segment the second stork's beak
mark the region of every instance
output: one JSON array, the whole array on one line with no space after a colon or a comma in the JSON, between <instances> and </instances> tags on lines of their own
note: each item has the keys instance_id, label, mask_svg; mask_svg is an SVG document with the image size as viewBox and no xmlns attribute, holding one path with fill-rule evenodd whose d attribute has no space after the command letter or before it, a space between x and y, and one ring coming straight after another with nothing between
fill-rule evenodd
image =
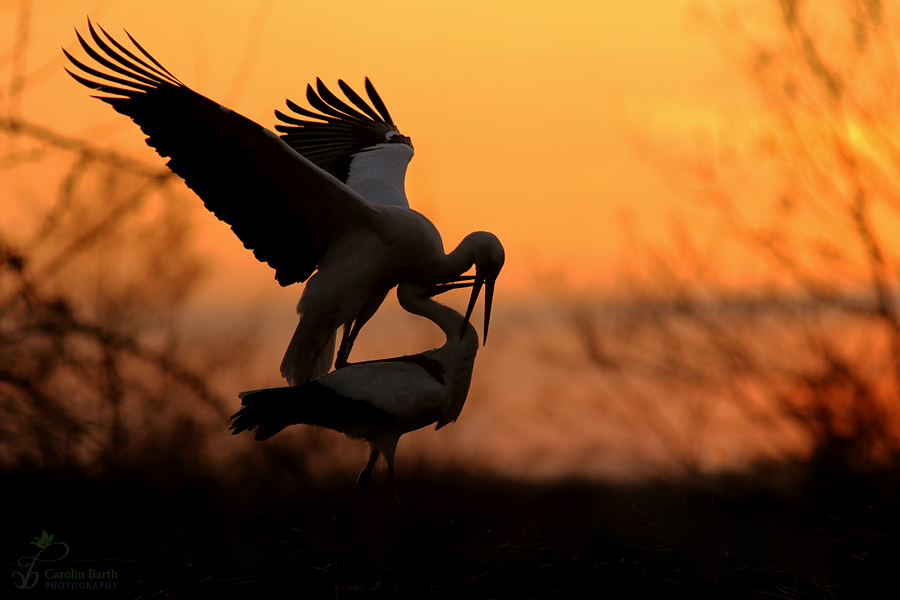
<instances>
[{"instance_id":1,"label":"second stork's beak","mask_svg":"<svg viewBox=\"0 0 900 600\"><path fill-rule=\"evenodd\" d=\"M492 302L494 291L495 279L491 279L486 282L485 291L484 322L484 332L482 340L482 345L486 344L491 312Z\"/></svg>"},{"instance_id":2,"label":"second stork's beak","mask_svg":"<svg viewBox=\"0 0 900 600\"><path fill-rule=\"evenodd\" d=\"M484 329L482 341L482 345L486 344L489 325L492 302L494 291L495 279L490 279L486 281L484 277L476 275L472 292L461 331L460 338L464 335L479 294L483 285L486 287L485 298L484 323Z\"/></svg>"}]
</instances>

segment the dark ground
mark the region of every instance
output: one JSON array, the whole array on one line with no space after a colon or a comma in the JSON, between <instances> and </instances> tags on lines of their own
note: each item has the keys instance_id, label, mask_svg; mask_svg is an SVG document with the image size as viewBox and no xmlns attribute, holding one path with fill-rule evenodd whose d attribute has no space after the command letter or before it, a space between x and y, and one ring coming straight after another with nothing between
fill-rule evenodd
<instances>
[{"instance_id":1,"label":"dark ground","mask_svg":"<svg viewBox=\"0 0 900 600\"><path fill-rule=\"evenodd\" d=\"M545 486L453 474L404 473L398 484L404 511L394 519L379 502L379 488L373 488L366 513L352 480L287 485L227 484L206 478L143 468L94 478L32 473L2 475L3 538L1 562L7 574L0 581L1 597L182 598L274 597L313 598L794 598L879 598L900 589L900 516L897 511L896 476L889 474L823 483L812 481L802 467L681 484L651 484L630 488L576 482ZM35 568L42 577L32 589L16 589L19 557L36 555L36 546L28 544L45 530L71 549L64 561ZM47 570L115 572L116 589L83 591L45 589Z\"/></svg>"}]
</instances>

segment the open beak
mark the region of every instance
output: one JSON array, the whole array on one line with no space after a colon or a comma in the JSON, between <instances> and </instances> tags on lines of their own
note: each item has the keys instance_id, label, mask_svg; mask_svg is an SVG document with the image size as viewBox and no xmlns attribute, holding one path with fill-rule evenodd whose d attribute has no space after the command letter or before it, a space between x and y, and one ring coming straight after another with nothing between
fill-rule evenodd
<instances>
[{"instance_id":1,"label":"open beak","mask_svg":"<svg viewBox=\"0 0 900 600\"><path fill-rule=\"evenodd\" d=\"M482 340L482 345L485 345L487 338L491 312L492 302L494 291L495 279L491 279L486 282L485 291L484 325L484 328Z\"/></svg>"},{"instance_id":2,"label":"open beak","mask_svg":"<svg viewBox=\"0 0 900 600\"><path fill-rule=\"evenodd\" d=\"M455 281L455 282L436 284L432 285L427 296L434 297L454 289L469 287L473 287L473 282L469 281L465 282ZM465 279L473 279L468 277Z\"/></svg>"},{"instance_id":3,"label":"open beak","mask_svg":"<svg viewBox=\"0 0 900 600\"><path fill-rule=\"evenodd\" d=\"M463 336L467 325L469 321L483 284L485 287L484 331L483 329L482 345L486 344L489 326L493 296L494 295L495 279L491 279L486 281L484 277L476 275L475 281L472 283L473 289L467 309L461 333L461 337Z\"/></svg>"},{"instance_id":4,"label":"open beak","mask_svg":"<svg viewBox=\"0 0 900 600\"><path fill-rule=\"evenodd\" d=\"M489 326L491 310L495 284L495 279L486 280L483 276L462 276L451 282L433 285L428 296L433 297L453 289L471 287L472 291L459 337L464 335L482 287L485 287L485 306L482 345L486 342Z\"/></svg>"},{"instance_id":5,"label":"open beak","mask_svg":"<svg viewBox=\"0 0 900 600\"><path fill-rule=\"evenodd\" d=\"M477 273L472 286L473 287L469 302L460 334L461 339L464 335L479 294L485 281L484 277L478 276Z\"/></svg>"}]
</instances>

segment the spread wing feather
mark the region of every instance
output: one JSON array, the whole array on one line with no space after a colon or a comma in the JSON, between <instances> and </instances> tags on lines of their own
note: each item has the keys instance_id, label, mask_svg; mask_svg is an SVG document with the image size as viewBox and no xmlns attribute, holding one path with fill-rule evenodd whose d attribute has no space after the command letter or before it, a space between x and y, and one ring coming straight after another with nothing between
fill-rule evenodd
<instances>
[{"instance_id":1,"label":"spread wing feather","mask_svg":"<svg viewBox=\"0 0 900 600\"><path fill-rule=\"evenodd\" d=\"M326 103L342 112L352 119L358 121L365 121L369 119L366 116L344 102L329 90L319 78L317 78L317 92Z\"/></svg>"},{"instance_id":2,"label":"spread wing feather","mask_svg":"<svg viewBox=\"0 0 900 600\"><path fill-rule=\"evenodd\" d=\"M375 108L383 118L385 122L394 123L384 103L378 94L370 80L366 77L365 82L365 88Z\"/></svg>"},{"instance_id":3,"label":"spread wing feather","mask_svg":"<svg viewBox=\"0 0 900 600\"><path fill-rule=\"evenodd\" d=\"M353 155L387 141L386 135L390 132L400 133L370 81L366 78L366 88L374 109L368 104L343 81L339 79L339 86L350 102L345 102L327 88L321 80L317 79L315 88L307 85L306 96L310 106L319 112L304 108L289 100L286 101L287 107L302 119L276 111L276 116L285 125L276 125L276 129L283 134L282 139L296 151L324 170L346 183L348 179Z\"/></svg>"},{"instance_id":4,"label":"spread wing feather","mask_svg":"<svg viewBox=\"0 0 900 600\"><path fill-rule=\"evenodd\" d=\"M347 84L343 80L339 80L338 82L341 89L350 101L361 110L367 114L373 120L377 121L382 120L365 101Z\"/></svg>"},{"instance_id":5,"label":"spread wing feather","mask_svg":"<svg viewBox=\"0 0 900 600\"><path fill-rule=\"evenodd\" d=\"M104 72L65 54L80 73L68 71L80 84L108 95L96 96L136 122L147 136L146 142L170 162L166 164L198 194L208 209L226 223L259 260L268 263L276 272L276 278L282 286L306 280L315 270L324 253L337 240L359 228L370 228L378 209L335 178L295 152L274 133L186 87L128 35L143 59L100 29L105 39L87 22L94 48L78 33L79 43L90 58L111 72Z\"/></svg>"}]
</instances>

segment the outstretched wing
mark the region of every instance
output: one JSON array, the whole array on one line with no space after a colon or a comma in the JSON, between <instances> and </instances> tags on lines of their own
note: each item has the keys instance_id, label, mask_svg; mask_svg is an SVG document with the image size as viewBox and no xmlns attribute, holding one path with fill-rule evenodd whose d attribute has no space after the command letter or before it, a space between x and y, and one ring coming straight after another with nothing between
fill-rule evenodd
<instances>
[{"instance_id":1,"label":"outstretched wing","mask_svg":"<svg viewBox=\"0 0 900 600\"><path fill-rule=\"evenodd\" d=\"M227 224L256 258L275 268L277 281L284 286L306 280L315 270L321 257L333 243L357 229L370 227L379 209L348 187L292 150L273 132L186 87L128 35L136 50L130 50L101 29L102 38L89 21L88 28L96 49L76 32L84 51L106 72L86 65L62 50L82 75L67 70L71 76L84 85L110 96L95 96L136 122L147 136L147 144L169 160L167 164L201 198L208 209Z\"/></svg>"},{"instance_id":2,"label":"outstretched wing","mask_svg":"<svg viewBox=\"0 0 900 600\"><path fill-rule=\"evenodd\" d=\"M277 118L286 124L276 125L275 129L285 134L281 138L296 151L349 186L370 201L379 204L392 204L408 207L404 186L406 167L413 154L413 148L409 138L400 134L385 105L372 84L367 77L365 85L371 106L341 79L338 83L348 101L341 100L317 78L315 89L308 84L306 95L310 106L320 112L304 108L289 100L285 101L289 109L305 119L275 111Z\"/></svg>"}]
</instances>

